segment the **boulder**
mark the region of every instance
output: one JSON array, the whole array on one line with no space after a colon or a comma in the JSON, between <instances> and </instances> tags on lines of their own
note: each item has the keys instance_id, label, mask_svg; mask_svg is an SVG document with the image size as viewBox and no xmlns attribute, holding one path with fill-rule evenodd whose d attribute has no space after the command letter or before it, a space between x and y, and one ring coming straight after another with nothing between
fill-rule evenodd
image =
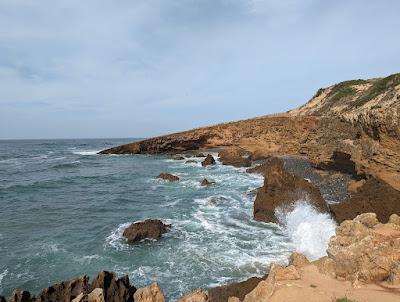
<instances>
[{"instance_id":1,"label":"boulder","mask_svg":"<svg viewBox=\"0 0 400 302\"><path fill-rule=\"evenodd\" d=\"M75 298L70 302L88 302L88 295L84 293L81 293ZM104 302L104 301L105 300L101 301Z\"/></svg>"},{"instance_id":2,"label":"boulder","mask_svg":"<svg viewBox=\"0 0 400 302\"><path fill-rule=\"evenodd\" d=\"M157 240L160 239L163 233L167 232L171 225L165 224L161 221L157 219L146 219L148 220L133 223L123 231L123 236L127 239L128 243L132 243L146 239L153 239Z\"/></svg>"},{"instance_id":3,"label":"boulder","mask_svg":"<svg viewBox=\"0 0 400 302\"><path fill-rule=\"evenodd\" d=\"M253 171L261 172L264 176L264 185L258 190L255 202L254 203L254 218L259 221L270 222L279 222L274 212L278 208L285 210L290 210L295 202L299 200L305 200L320 211L323 212L328 212L328 207L319 190L311 183L304 179L289 173L284 167L284 163L280 158L273 157L268 160L260 167Z\"/></svg>"},{"instance_id":4,"label":"boulder","mask_svg":"<svg viewBox=\"0 0 400 302\"><path fill-rule=\"evenodd\" d=\"M194 156L196 157L206 157L203 153L199 153Z\"/></svg>"},{"instance_id":5,"label":"boulder","mask_svg":"<svg viewBox=\"0 0 400 302\"><path fill-rule=\"evenodd\" d=\"M248 167L251 165L252 161L252 153L248 152L241 148L235 147L230 147L225 149L219 153L219 158L223 165L230 165L236 167Z\"/></svg>"},{"instance_id":6,"label":"boulder","mask_svg":"<svg viewBox=\"0 0 400 302\"><path fill-rule=\"evenodd\" d=\"M115 273L106 271L102 271L94 278L90 286L91 291L92 295L93 302L100 302L101 298L99 288L102 289L102 294L104 298L104 302L133 302L133 295L137 289L135 287L130 285L129 277L127 275L122 277L118 279L115 278ZM93 291L97 290L97 292Z\"/></svg>"},{"instance_id":7,"label":"boulder","mask_svg":"<svg viewBox=\"0 0 400 302\"><path fill-rule=\"evenodd\" d=\"M313 262L313 263L318 269L320 273L330 276L333 278L336 278L336 273L335 264L334 260L326 256L314 261Z\"/></svg>"},{"instance_id":8,"label":"boulder","mask_svg":"<svg viewBox=\"0 0 400 302\"><path fill-rule=\"evenodd\" d=\"M389 218L393 213L400 214L400 192L381 180L376 178L370 178L357 190L357 192L352 194L351 197L339 203L333 204L329 206L332 213L337 222L340 223L346 220L352 220L358 215L369 212L376 213L376 217L380 222L385 223L389 221Z\"/></svg>"},{"instance_id":9,"label":"boulder","mask_svg":"<svg viewBox=\"0 0 400 302\"><path fill-rule=\"evenodd\" d=\"M168 173L162 173L158 175L157 178L162 179L168 181L178 181L179 179L179 177Z\"/></svg>"},{"instance_id":10,"label":"boulder","mask_svg":"<svg viewBox=\"0 0 400 302\"><path fill-rule=\"evenodd\" d=\"M176 155L172 157L174 158L172 159L177 160L183 160L186 158L180 155Z\"/></svg>"},{"instance_id":11,"label":"boulder","mask_svg":"<svg viewBox=\"0 0 400 302\"><path fill-rule=\"evenodd\" d=\"M105 302L105 298L104 296L103 289L101 288L95 288L86 296L88 297L87 302Z\"/></svg>"},{"instance_id":12,"label":"boulder","mask_svg":"<svg viewBox=\"0 0 400 302\"><path fill-rule=\"evenodd\" d=\"M16 289L15 289L10 296L8 301L11 302L31 302L31 295L29 291L24 291Z\"/></svg>"},{"instance_id":13,"label":"boulder","mask_svg":"<svg viewBox=\"0 0 400 302\"><path fill-rule=\"evenodd\" d=\"M208 154L203 162L201 163L203 167L210 165L214 165L216 163L214 157L210 154Z\"/></svg>"},{"instance_id":14,"label":"boulder","mask_svg":"<svg viewBox=\"0 0 400 302\"><path fill-rule=\"evenodd\" d=\"M208 291L209 298L209 302L224 302L228 301L229 297L237 297L241 302L244 298L244 297L256 287L260 281L264 280L266 277L263 278L253 277L249 279L241 282L233 283L217 287L211 288Z\"/></svg>"},{"instance_id":15,"label":"boulder","mask_svg":"<svg viewBox=\"0 0 400 302\"><path fill-rule=\"evenodd\" d=\"M200 182L201 187L202 186L208 186L213 185L216 183L213 181L208 181L206 178L204 179Z\"/></svg>"},{"instance_id":16,"label":"boulder","mask_svg":"<svg viewBox=\"0 0 400 302\"><path fill-rule=\"evenodd\" d=\"M251 292L246 295L243 301L244 302L249 302L268 301L268 300L273 294L275 290L275 282L274 278L269 276L266 280L261 280L258 284Z\"/></svg>"},{"instance_id":17,"label":"boulder","mask_svg":"<svg viewBox=\"0 0 400 302\"><path fill-rule=\"evenodd\" d=\"M291 265L284 267L278 264L274 263L273 263L270 270L268 277L273 277L275 281L292 280L296 280L300 279L300 275L298 271L294 265Z\"/></svg>"},{"instance_id":18,"label":"boulder","mask_svg":"<svg viewBox=\"0 0 400 302\"><path fill-rule=\"evenodd\" d=\"M389 223L392 223L396 225L400 226L400 216L396 214L392 214L389 218Z\"/></svg>"},{"instance_id":19,"label":"boulder","mask_svg":"<svg viewBox=\"0 0 400 302\"><path fill-rule=\"evenodd\" d=\"M359 222L366 226L366 227L371 228L378 224L379 222L377 218L375 213L366 213L359 215L353 220Z\"/></svg>"},{"instance_id":20,"label":"boulder","mask_svg":"<svg viewBox=\"0 0 400 302\"><path fill-rule=\"evenodd\" d=\"M333 260L332 267L334 267L335 273L337 278L351 281L358 280L365 282L375 282L395 279L398 274L398 265L400 262L400 228L392 223L380 224L370 223L370 219L364 220L367 215L357 216L354 220L347 220L341 223L336 230L336 235L331 238L329 243L327 252L329 258Z\"/></svg>"},{"instance_id":21,"label":"boulder","mask_svg":"<svg viewBox=\"0 0 400 302\"><path fill-rule=\"evenodd\" d=\"M186 164L190 164L197 163L197 161L195 160L188 160L184 163Z\"/></svg>"},{"instance_id":22,"label":"boulder","mask_svg":"<svg viewBox=\"0 0 400 302\"><path fill-rule=\"evenodd\" d=\"M150 286L142 288L137 289L137 290L134 295L134 301L137 302L164 302L165 300L163 292L158 283L154 282Z\"/></svg>"},{"instance_id":23,"label":"boulder","mask_svg":"<svg viewBox=\"0 0 400 302\"><path fill-rule=\"evenodd\" d=\"M88 292L89 286L88 282L90 278L86 275L79 277L79 278L61 282L62 283L57 283L40 291L35 300L37 302L46 302L61 301L70 302L82 293L85 294Z\"/></svg>"},{"instance_id":24,"label":"boulder","mask_svg":"<svg viewBox=\"0 0 400 302\"><path fill-rule=\"evenodd\" d=\"M202 289L198 289L193 292L187 294L178 300L177 302L207 302L209 301L208 297L208 293Z\"/></svg>"},{"instance_id":25,"label":"boulder","mask_svg":"<svg viewBox=\"0 0 400 302\"><path fill-rule=\"evenodd\" d=\"M307 259L305 255L304 255L300 253L294 252L290 255L289 260L289 265L294 265L295 267L299 267L299 268L310 264L309 260Z\"/></svg>"}]
</instances>

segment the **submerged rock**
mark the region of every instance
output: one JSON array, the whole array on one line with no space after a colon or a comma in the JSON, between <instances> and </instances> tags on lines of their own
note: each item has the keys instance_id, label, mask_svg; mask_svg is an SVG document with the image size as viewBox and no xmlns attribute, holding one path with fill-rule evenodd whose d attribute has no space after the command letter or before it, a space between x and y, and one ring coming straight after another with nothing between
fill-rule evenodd
<instances>
[{"instance_id":1,"label":"submerged rock","mask_svg":"<svg viewBox=\"0 0 400 302\"><path fill-rule=\"evenodd\" d=\"M160 239L163 233L167 232L171 225L165 224L161 221L157 219L146 219L148 220L133 223L123 231L123 236L127 239L128 243L132 243L146 239L153 239L157 240Z\"/></svg>"},{"instance_id":2,"label":"submerged rock","mask_svg":"<svg viewBox=\"0 0 400 302\"><path fill-rule=\"evenodd\" d=\"M154 282L150 286L142 288L137 289L137 290L134 295L134 302L163 302L165 301L164 294L158 283Z\"/></svg>"},{"instance_id":3,"label":"submerged rock","mask_svg":"<svg viewBox=\"0 0 400 302\"><path fill-rule=\"evenodd\" d=\"M184 163L187 164L193 164L198 162L195 160L188 160Z\"/></svg>"},{"instance_id":4,"label":"submerged rock","mask_svg":"<svg viewBox=\"0 0 400 302\"><path fill-rule=\"evenodd\" d=\"M207 157L203 154L205 153L199 153L194 156L196 157Z\"/></svg>"},{"instance_id":5,"label":"submerged rock","mask_svg":"<svg viewBox=\"0 0 400 302\"><path fill-rule=\"evenodd\" d=\"M236 167L249 167L251 164L252 160L252 153L248 152L241 148L235 147L230 147L225 149L219 153L219 158L223 165L230 165Z\"/></svg>"},{"instance_id":6,"label":"submerged rock","mask_svg":"<svg viewBox=\"0 0 400 302\"><path fill-rule=\"evenodd\" d=\"M249 170L251 172L255 171L264 175L264 185L258 190L255 202L254 203L254 218L257 220L267 222L278 222L275 212L276 208L290 209L297 200L305 200L320 211L323 212L328 212L328 207L319 190L311 183L304 179L291 174L287 172L281 159L274 157L265 162L263 165L255 169Z\"/></svg>"},{"instance_id":7,"label":"submerged rock","mask_svg":"<svg viewBox=\"0 0 400 302\"><path fill-rule=\"evenodd\" d=\"M345 220L350 220L363 213L370 212L376 213L377 219L381 222L385 223L388 222L390 215L394 213L400 214L400 192L381 180L374 178L370 178L349 198L339 203L329 205L331 211L337 222L341 223Z\"/></svg>"},{"instance_id":8,"label":"submerged rock","mask_svg":"<svg viewBox=\"0 0 400 302\"><path fill-rule=\"evenodd\" d=\"M186 158L180 155L176 155L172 158L175 160L183 160Z\"/></svg>"},{"instance_id":9,"label":"submerged rock","mask_svg":"<svg viewBox=\"0 0 400 302\"><path fill-rule=\"evenodd\" d=\"M178 181L179 179L179 177L168 173L162 173L158 175L157 178L162 179L168 181Z\"/></svg>"},{"instance_id":10,"label":"submerged rock","mask_svg":"<svg viewBox=\"0 0 400 302\"><path fill-rule=\"evenodd\" d=\"M210 165L214 165L216 163L214 157L210 154L208 154L203 162L201 163L203 167L206 166Z\"/></svg>"},{"instance_id":11,"label":"submerged rock","mask_svg":"<svg viewBox=\"0 0 400 302\"><path fill-rule=\"evenodd\" d=\"M214 185L215 183L214 181L210 181L205 178L206 179L203 179L200 183L201 186L207 186Z\"/></svg>"}]
</instances>

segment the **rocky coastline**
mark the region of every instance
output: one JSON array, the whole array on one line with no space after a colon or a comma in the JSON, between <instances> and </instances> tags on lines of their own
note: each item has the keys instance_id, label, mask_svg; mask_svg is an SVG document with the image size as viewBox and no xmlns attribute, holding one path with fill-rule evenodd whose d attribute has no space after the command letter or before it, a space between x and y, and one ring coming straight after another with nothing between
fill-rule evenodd
<instances>
[{"instance_id":1,"label":"rocky coastline","mask_svg":"<svg viewBox=\"0 0 400 302\"><path fill-rule=\"evenodd\" d=\"M247 168L247 173L258 173L264 176L264 184L257 191L254 203L254 220L269 223L279 223L275 213L278 208L289 211L298 200L304 200L322 213L329 213L339 225L327 248L327 256L311 262L303 255L295 253L290 257L288 267L274 263L265 276L214 288L199 289L182 297L179 302L192 302L321 301L333 301L344 296L360 301L398 301L400 297L400 190L400 117L399 113L400 93L399 74L388 80L386 88L380 94L369 97L367 90L376 86L376 79L363 82L341 83L319 91L306 105L279 116L268 116L192 130L145 140L104 150L99 154L170 154L175 160L186 160L185 154L203 158L201 164L204 169L208 166L218 164ZM114 273L104 271L95 276L91 284L87 275L75 279L55 284L34 295L26 291L14 290L8 302L48 302L52 301L81 302L134 302L163 302L165 298L162 290L157 283L138 289L130 283L128 275L117 279ZM171 227L159 220L149 220L133 223L123 232L128 243L137 243L144 239L158 240ZM344 98L339 111L337 103L328 102L347 84L358 93ZM180 181L179 177L166 173L162 173L157 177L165 181ZM204 188L216 183L205 178L201 184ZM218 149L219 153L217 161L208 151ZM357 90L358 85L363 85L363 90ZM0 296L0 302L7 301Z\"/></svg>"}]
</instances>

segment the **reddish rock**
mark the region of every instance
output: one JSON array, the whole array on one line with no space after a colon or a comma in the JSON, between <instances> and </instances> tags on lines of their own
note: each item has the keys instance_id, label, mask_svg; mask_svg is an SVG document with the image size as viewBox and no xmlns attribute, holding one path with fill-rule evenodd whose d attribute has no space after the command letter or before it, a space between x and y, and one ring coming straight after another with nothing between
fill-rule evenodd
<instances>
[{"instance_id":1,"label":"reddish rock","mask_svg":"<svg viewBox=\"0 0 400 302\"><path fill-rule=\"evenodd\" d=\"M383 223L388 222L390 216L394 213L400 214L400 192L381 180L374 178L370 178L348 199L339 203L330 205L330 209L337 222L341 223L345 220L350 220L363 213L372 212L376 213L378 220Z\"/></svg>"},{"instance_id":2,"label":"reddish rock","mask_svg":"<svg viewBox=\"0 0 400 302\"><path fill-rule=\"evenodd\" d=\"M167 232L171 225L165 224L161 221L156 219L146 219L148 220L133 223L123 231L123 236L127 239L128 243L132 243L140 241L144 239L153 239L157 240L160 239L163 233Z\"/></svg>"},{"instance_id":3,"label":"reddish rock","mask_svg":"<svg viewBox=\"0 0 400 302\"><path fill-rule=\"evenodd\" d=\"M219 158L223 165L229 165L237 167L249 167L251 164L252 160L252 156L251 152L245 151L244 149L236 147L230 147L225 149L219 153Z\"/></svg>"},{"instance_id":4,"label":"reddish rock","mask_svg":"<svg viewBox=\"0 0 400 302\"><path fill-rule=\"evenodd\" d=\"M105 302L133 302L133 296L136 291L135 287L130 285L129 277L127 275L122 277L118 279L115 278L115 273L113 272L104 271L99 273L93 280L90 286L91 291L97 288L102 288Z\"/></svg>"},{"instance_id":5,"label":"reddish rock","mask_svg":"<svg viewBox=\"0 0 400 302\"><path fill-rule=\"evenodd\" d=\"M328 212L328 207L321 195L319 189L305 179L295 176L287 172L284 166L284 162L280 158L273 157L268 160L260 167L255 170L264 174L264 185L258 190L255 202L254 203L254 218L257 220L267 222L278 222L277 218L275 215L275 209L279 207L286 209L290 209L293 204L299 200L305 200L322 212Z\"/></svg>"}]
</instances>

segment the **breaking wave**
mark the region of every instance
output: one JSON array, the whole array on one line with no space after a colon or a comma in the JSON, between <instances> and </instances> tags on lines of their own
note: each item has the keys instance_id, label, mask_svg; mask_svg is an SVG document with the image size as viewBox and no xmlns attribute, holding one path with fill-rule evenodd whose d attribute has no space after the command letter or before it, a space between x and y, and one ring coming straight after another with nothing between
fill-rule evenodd
<instances>
[{"instance_id":1,"label":"breaking wave","mask_svg":"<svg viewBox=\"0 0 400 302\"><path fill-rule=\"evenodd\" d=\"M329 214L321 213L315 208L305 201L298 201L290 211L286 211L280 208L275 211L280 223L284 226L288 236L292 242L297 252L305 254L309 259L314 260L324 256L326 256L326 248L327 250L329 240L335 233L336 224Z\"/></svg>"}]
</instances>

